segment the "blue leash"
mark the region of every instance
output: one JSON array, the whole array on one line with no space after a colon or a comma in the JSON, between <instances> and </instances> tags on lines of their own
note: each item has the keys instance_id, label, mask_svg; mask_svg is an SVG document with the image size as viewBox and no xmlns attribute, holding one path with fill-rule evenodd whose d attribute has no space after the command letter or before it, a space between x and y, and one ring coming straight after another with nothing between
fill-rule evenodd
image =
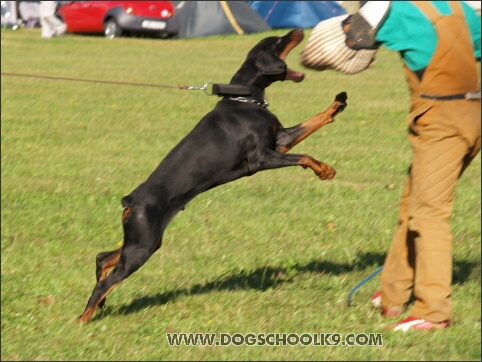
<instances>
[{"instance_id":1,"label":"blue leash","mask_svg":"<svg viewBox=\"0 0 482 362\"><path fill-rule=\"evenodd\" d=\"M347 305L350 306L351 306L351 299L353 294L362 286L378 274L382 271L383 267L383 266L379 268L374 272L368 276L355 286L350 292L347 299Z\"/></svg>"}]
</instances>

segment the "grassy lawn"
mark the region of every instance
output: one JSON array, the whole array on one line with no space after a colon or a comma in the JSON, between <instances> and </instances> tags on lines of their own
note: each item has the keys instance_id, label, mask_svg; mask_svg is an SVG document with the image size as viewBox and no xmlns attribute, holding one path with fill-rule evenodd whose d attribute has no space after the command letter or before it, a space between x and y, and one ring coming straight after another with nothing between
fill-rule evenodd
<instances>
[{"instance_id":1,"label":"grassy lawn","mask_svg":"<svg viewBox=\"0 0 482 362\"><path fill-rule=\"evenodd\" d=\"M331 181L321 181L310 171L298 167L267 171L216 188L198 196L176 217L165 232L163 247L138 271L110 294L104 309L96 312L90 325L76 325L95 284L95 255L116 248L122 239L120 199L143 181L173 146L220 100L199 91L1 76L2 226L1 230L2 360L481 360L481 245L481 179L480 154L459 183L452 220L454 239L454 327L442 332L406 334L382 331L386 322L368 304L369 296L379 287L376 277L354 294L352 307L345 305L349 291L382 264L396 224L398 200L410 157L404 118L408 110L408 93L398 54L380 49L375 67L355 76L302 69L297 60L305 42L286 59L291 68L306 72L303 83L279 82L266 90L270 108L288 128L325 109L340 91L348 92L348 107L337 119L294 148L291 152L306 153L335 167L338 175ZM141 83L201 86L207 82L227 83L243 61L247 51L266 34L218 36L197 39L167 40L70 36L41 40L39 29L1 30L2 72ZM383 346L272 345L168 346L168 333L262 334L283 333L317 335L334 334L344 340L351 334L381 335ZM269 32L281 36L286 30Z\"/></svg>"}]
</instances>

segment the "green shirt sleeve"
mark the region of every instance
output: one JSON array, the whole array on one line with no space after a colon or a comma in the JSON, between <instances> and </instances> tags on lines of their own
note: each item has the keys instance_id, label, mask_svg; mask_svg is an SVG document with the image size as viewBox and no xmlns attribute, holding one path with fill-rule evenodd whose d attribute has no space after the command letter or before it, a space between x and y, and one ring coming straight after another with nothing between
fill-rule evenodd
<instances>
[{"instance_id":1,"label":"green shirt sleeve","mask_svg":"<svg viewBox=\"0 0 482 362\"><path fill-rule=\"evenodd\" d=\"M409 2L405 1L393 1L389 11L376 36L376 40L386 47L391 50L400 52L402 58L408 67L414 71L425 68L429 63L434 53L437 43L437 36L434 27L430 21L419 9ZM475 10L462 1L465 16L471 35L474 46L474 56L480 61L481 53L481 18L476 14ZM447 1L432 2L442 14L447 14L452 13Z\"/></svg>"}]
</instances>

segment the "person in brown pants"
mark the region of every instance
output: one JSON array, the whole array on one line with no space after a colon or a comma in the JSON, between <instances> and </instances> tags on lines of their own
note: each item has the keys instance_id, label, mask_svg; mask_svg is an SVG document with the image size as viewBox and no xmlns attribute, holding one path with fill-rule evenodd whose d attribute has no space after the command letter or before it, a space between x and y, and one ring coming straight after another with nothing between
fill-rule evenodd
<instances>
[{"instance_id":1,"label":"person in brown pants","mask_svg":"<svg viewBox=\"0 0 482 362\"><path fill-rule=\"evenodd\" d=\"M450 228L450 220L457 181L480 150L481 120L480 88L477 63L480 59L480 18L470 6L462 2L444 2L415 1L411 2L368 2L356 13L343 20L341 25L344 33L343 45L354 52L368 49L375 50L381 45L400 52L411 95L411 107L407 119L408 137L412 150L412 160L403 189L399 210L399 222L381 272L381 290L373 295L371 300L374 305L381 308L382 314L389 317L399 317L413 294L414 302L408 317L395 324L391 329L400 331L443 329L451 325L452 313L451 289L453 268L452 259L452 236ZM320 38L309 40L307 48L301 57L302 64L315 69L340 69L340 59L331 59L325 54L319 54L317 44L329 41Z\"/></svg>"}]
</instances>

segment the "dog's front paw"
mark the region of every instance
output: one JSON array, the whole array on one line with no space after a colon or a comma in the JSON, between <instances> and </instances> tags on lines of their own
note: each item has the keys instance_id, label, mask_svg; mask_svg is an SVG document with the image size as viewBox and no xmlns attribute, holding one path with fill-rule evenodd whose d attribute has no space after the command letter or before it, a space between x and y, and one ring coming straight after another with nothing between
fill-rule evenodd
<instances>
[{"instance_id":1,"label":"dog's front paw","mask_svg":"<svg viewBox=\"0 0 482 362\"><path fill-rule=\"evenodd\" d=\"M332 179L335 177L336 173L336 171L330 166L322 162L320 162L320 171L316 173L317 175L321 180Z\"/></svg>"},{"instance_id":2,"label":"dog's front paw","mask_svg":"<svg viewBox=\"0 0 482 362\"><path fill-rule=\"evenodd\" d=\"M338 94L337 94L335 98L335 100L333 104L334 111L333 116L340 113L346 108L347 104L347 94L346 92L342 92Z\"/></svg>"},{"instance_id":3,"label":"dog's front paw","mask_svg":"<svg viewBox=\"0 0 482 362\"><path fill-rule=\"evenodd\" d=\"M342 92L338 94L337 94L335 98L335 101L342 102L342 103L346 103L347 99L347 94L346 92Z\"/></svg>"}]
</instances>

